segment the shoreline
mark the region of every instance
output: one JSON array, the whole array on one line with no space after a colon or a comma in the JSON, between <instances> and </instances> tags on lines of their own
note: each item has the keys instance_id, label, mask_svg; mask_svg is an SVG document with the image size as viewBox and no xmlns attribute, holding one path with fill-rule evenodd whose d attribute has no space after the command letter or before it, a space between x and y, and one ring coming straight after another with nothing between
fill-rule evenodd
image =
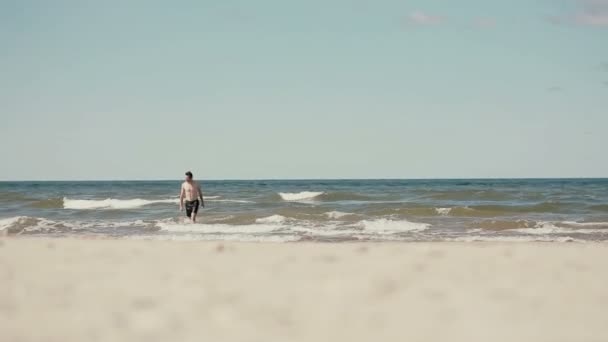
<instances>
[{"instance_id":1,"label":"shoreline","mask_svg":"<svg viewBox=\"0 0 608 342\"><path fill-rule=\"evenodd\" d=\"M402 243L387 242L361 243L251 243L187 241L150 241L96 238L0 237L0 323L3 339L10 341L199 341L205 338L217 341L361 341L378 340L475 341L608 341L608 245L601 243L566 243L424 242Z\"/></svg>"}]
</instances>

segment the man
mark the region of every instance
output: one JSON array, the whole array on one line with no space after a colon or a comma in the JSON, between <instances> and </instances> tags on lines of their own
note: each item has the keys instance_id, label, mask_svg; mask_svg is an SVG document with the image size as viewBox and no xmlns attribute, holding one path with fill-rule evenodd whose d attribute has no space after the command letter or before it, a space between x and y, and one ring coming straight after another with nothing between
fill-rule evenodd
<instances>
[{"instance_id":1,"label":"man","mask_svg":"<svg viewBox=\"0 0 608 342\"><path fill-rule=\"evenodd\" d=\"M198 183L193 180L193 174L189 171L185 173L186 177L181 187L180 200L180 211L184 210L184 198L185 200L186 216L191 219L192 222L195 222L199 206L200 204L204 209L204 201L202 192L200 187Z\"/></svg>"}]
</instances>

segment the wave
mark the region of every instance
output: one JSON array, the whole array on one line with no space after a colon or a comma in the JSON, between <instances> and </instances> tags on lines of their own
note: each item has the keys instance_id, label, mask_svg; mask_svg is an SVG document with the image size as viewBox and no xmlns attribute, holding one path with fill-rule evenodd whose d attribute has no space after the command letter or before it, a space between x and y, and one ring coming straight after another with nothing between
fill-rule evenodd
<instances>
[{"instance_id":1,"label":"wave","mask_svg":"<svg viewBox=\"0 0 608 342\"><path fill-rule=\"evenodd\" d=\"M489 220L485 221L475 222L468 225L468 228L471 228L484 230L497 231L518 229L535 227L538 224L534 221L522 220Z\"/></svg>"},{"instance_id":2,"label":"wave","mask_svg":"<svg viewBox=\"0 0 608 342\"><path fill-rule=\"evenodd\" d=\"M547 202L533 205L478 205L466 206L444 207L427 207L414 205L409 207L383 207L375 209L367 210L368 214L376 216L399 215L425 217L443 216L458 217L490 217L511 216L519 214L538 213L558 213L570 207L566 204L552 203Z\"/></svg>"},{"instance_id":3,"label":"wave","mask_svg":"<svg viewBox=\"0 0 608 342\"><path fill-rule=\"evenodd\" d=\"M409 232L421 232L431 227L431 225L426 223L420 223L403 220L391 220L387 219L369 220L360 221L354 224L339 224L328 222L321 225L315 224L310 221L298 221L294 224L290 224L286 217L279 215L274 215L256 219L255 223L236 225L221 223L195 223L197 224L176 222L173 219L163 222L156 223L160 230L173 233L230 234L240 233L255 234L274 234L278 232L285 234L299 234L304 233L309 236L316 237L339 236L346 237L350 235L355 239L354 234L369 235L382 235Z\"/></svg>"},{"instance_id":4,"label":"wave","mask_svg":"<svg viewBox=\"0 0 608 342\"><path fill-rule=\"evenodd\" d=\"M443 216L466 217L487 217L504 216L522 213L544 213L561 212L563 208L569 208L568 204L546 202L532 205L481 205L461 207L418 207L392 208L382 208L370 211L370 214L381 216L399 214L418 216ZM71 199L65 198L61 199L52 199L34 202L33 207L40 208L61 208L77 210L106 209L132 209L154 204L179 204L179 198L153 200L143 199L115 199L93 200ZM298 193L279 193L283 201L307 203L324 199L326 193L305 191ZM251 201L234 199L205 198L207 202L255 203Z\"/></svg>"},{"instance_id":5,"label":"wave","mask_svg":"<svg viewBox=\"0 0 608 342\"><path fill-rule=\"evenodd\" d=\"M482 206L472 207L473 209L480 210L487 210L489 211L494 210L517 213L543 213L558 212L562 212L563 209L567 209L577 207L577 204L573 203L557 202L542 202L537 204L527 205L508 205L486 206Z\"/></svg>"},{"instance_id":6,"label":"wave","mask_svg":"<svg viewBox=\"0 0 608 342\"><path fill-rule=\"evenodd\" d=\"M599 228L608 230L608 222L578 222L568 221L564 221L559 223L560 225L568 227L588 227Z\"/></svg>"},{"instance_id":7,"label":"wave","mask_svg":"<svg viewBox=\"0 0 608 342\"><path fill-rule=\"evenodd\" d=\"M326 192L319 195L318 199L329 202L352 201L374 201L378 199L378 198L358 193L354 192Z\"/></svg>"},{"instance_id":8,"label":"wave","mask_svg":"<svg viewBox=\"0 0 608 342\"><path fill-rule=\"evenodd\" d=\"M305 206L297 207L285 206L287 207L277 208L272 210L235 212L233 211L228 215L224 212L220 212L208 211L203 218L208 223L210 219L215 223L232 224L236 225L260 223L289 223L293 225L302 224L323 224L328 223L333 220L339 220L342 222L355 222L361 219L361 216L357 214L341 212L337 211L327 212L327 208L312 206Z\"/></svg>"},{"instance_id":9,"label":"wave","mask_svg":"<svg viewBox=\"0 0 608 342\"><path fill-rule=\"evenodd\" d=\"M552 241L558 238L571 237L589 241L608 241L608 222L541 221L527 220L487 220L468 224L464 223L464 231L459 229L446 231L441 225L442 219L433 220L429 223L400 219L396 216L380 218L371 218L356 214L336 212L325 212L315 216L326 217L323 221L312 219L297 219L277 214L261 216L259 212L242 215L228 215L224 213L205 216L202 222L194 224L188 222L182 218L170 218L158 220L145 220L125 221L96 219L91 221L63 220L24 216L18 216L0 219L0 235L39 234L84 236L89 235L119 237L126 237L156 235L181 235L200 235L199 240L219 239L230 240L235 236L247 236L246 240L257 240L250 237L261 235L258 241L265 241L278 234L289 241L301 240L312 241L414 241L445 241L457 237L465 239L471 236L482 236L474 241L490 238L508 237L515 241ZM352 216L353 219L333 220L332 215L339 217ZM245 241L235 237L235 241Z\"/></svg>"},{"instance_id":10,"label":"wave","mask_svg":"<svg viewBox=\"0 0 608 342\"><path fill-rule=\"evenodd\" d=\"M268 216L262 216L258 213L243 213L239 214L225 215L217 216L212 214L202 216L202 223L209 223L231 225L241 225L264 224L281 224L286 222L289 220L294 221L298 221L296 219L278 214ZM182 223L173 221L172 223Z\"/></svg>"},{"instance_id":11,"label":"wave","mask_svg":"<svg viewBox=\"0 0 608 342\"><path fill-rule=\"evenodd\" d=\"M493 236L476 235L472 236L464 236L453 238L448 238L444 241L461 242L559 242L557 243L574 242L582 243L586 242L585 240L577 239L567 236L557 236L553 237L545 236Z\"/></svg>"},{"instance_id":12,"label":"wave","mask_svg":"<svg viewBox=\"0 0 608 342\"><path fill-rule=\"evenodd\" d=\"M239 203L255 203L255 202L247 200L243 200L227 199L208 199L207 197L203 197L206 202L220 202Z\"/></svg>"},{"instance_id":13,"label":"wave","mask_svg":"<svg viewBox=\"0 0 608 342\"><path fill-rule=\"evenodd\" d=\"M338 229L334 226L329 227L319 227L315 228L307 227L294 227L292 230L297 232L306 234L307 236L314 237L353 237L358 234L362 234L362 231L358 229Z\"/></svg>"},{"instance_id":14,"label":"wave","mask_svg":"<svg viewBox=\"0 0 608 342\"><path fill-rule=\"evenodd\" d=\"M378 220L364 220L359 222L358 226L362 227L365 231L371 231L379 233L396 233L400 232L421 231L425 230L431 227L431 225L426 223L420 223L412 222L405 220L376 219Z\"/></svg>"},{"instance_id":15,"label":"wave","mask_svg":"<svg viewBox=\"0 0 608 342\"><path fill-rule=\"evenodd\" d=\"M303 237L292 235L264 235L240 234L222 234L214 233L212 234L175 234L153 235L131 236L128 238L138 240L158 240L181 241L217 241L240 242L252 242L275 243L283 243L300 241Z\"/></svg>"},{"instance_id":16,"label":"wave","mask_svg":"<svg viewBox=\"0 0 608 342\"><path fill-rule=\"evenodd\" d=\"M570 204L545 202L543 203L528 205L484 205L462 206L447 208L423 208L425 207L400 208L395 211L400 211L406 214L410 214L424 216L434 216L473 217L489 217L506 216L529 213L557 213L562 212L564 208L569 208Z\"/></svg>"},{"instance_id":17,"label":"wave","mask_svg":"<svg viewBox=\"0 0 608 342\"><path fill-rule=\"evenodd\" d=\"M8 235L15 235L31 233L43 233L62 232L71 231L74 227L74 225L63 222L58 222L42 218L23 216L13 217L4 219L0 219L0 233Z\"/></svg>"},{"instance_id":18,"label":"wave","mask_svg":"<svg viewBox=\"0 0 608 342\"><path fill-rule=\"evenodd\" d=\"M453 208L450 214L453 216L500 216L524 213L557 213L562 211L562 209L571 207L569 206L571 205L563 203L545 202L531 205L481 205Z\"/></svg>"},{"instance_id":19,"label":"wave","mask_svg":"<svg viewBox=\"0 0 608 342\"><path fill-rule=\"evenodd\" d=\"M278 194L281 199L285 201L304 201L308 202L313 200L327 202L346 202L350 201L365 202L374 202L379 198L371 196L354 192L332 192L310 191L302 191L304 192L292 193L287 193L279 192Z\"/></svg>"},{"instance_id":20,"label":"wave","mask_svg":"<svg viewBox=\"0 0 608 342\"><path fill-rule=\"evenodd\" d=\"M275 231L280 230L281 226L274 224L259 224L239 225L192 223L161 223L163 222L157 224L161 231L177 233L195 233L214 234L221 233L225 234L244 233L252 234L253 233L269 233Z\"/></svg>"},{"instance_id":21,"label":"wave","mask_svg":"<svg viewBox=\"0 0 608 342\"><path fill-rule=\"evenodd\" d=\"M66 209L86 210L95 209L130 209L142 207L147 205L164 203L165 204L179 204L179 199L150 200L142 199L131 199L125 200L119 199L91 200L82 200L63 198L63 207Z\"/></svg>"},{"instance_id":22,"label":"wave","mask_svg":"<svg viewBox=\"0 0 608 342\"><path fill-rule=\"evenodd\" d=\"M339 219L348 216L355 215L351 213L342 212L338 211L333 211L324 213L328 218L333 219Z\"/></svg>"},{"instance_id":23,"label":"wave","mask_svg":"<svg viewBox=\"0 0 608 342\"><path fill-rule=\"evenodd\" d=\"M571 222L559 222L555 223L549 222L538 222L534 227L528 228L513 229L519 233L532 234L570 234L574 233L579 234L608 234L608 225L600 223L601 224L590 224ZM574 228L576 227L585 227L583 228Z\"/></svg>"},{"instance_id":24,"label":"wave","mask_svg":"<svg viewBox=\"0 0 608 342\"><path fill-rule=\"evenodd\" d=\"M319 196L324 194L324 192L323 192L302 191L304 192L294 193L279 193L279 196L285 201L309 201Z\"/></svg>"},{"instance_id":25,"label":"wave","mask_svg":"<svg viewBox=\"0 0 608 342\"><path fill-rule=\"evenodd\" d=\"M287 219L287 218L281 215L273 215L268 217L260 218L256 219L255 223L270 224L277 224L284 223Z\"/></svg>"},{"instance_id":26,"label":"wave","mask_svg":"<svg viewBox=\"0 0 608 342\"><path fill-rule=\"evenodd\" d=\"M428 193L422 195L423 198L427 198L437 200L473 200L496 201L507 200L513 198L513 194L506 192L497 191L493 190L458 190L456 191L435 191Z\"/></svg>"},{"instance_id":27,"label":"wave","mask_svg":"<svg viewBox=\"0 0 608 342\"><path fill-rule=\"evenodd\" d=\"M137 199L114 199L110 198L102 200L94 200L72 199L65 198L59 203L62 203L64 209L82 210L103 209L133 209L155 204L179 204L179 198L162 199L154 200L135 198ZM227 199L219 199L219 196L212 196L203 199L210 202L221 202L244 203L250 203L252 201ZM49 209L55 206L58 202L54 200L47 200ZM46 207L41 203L46 203L41 201L39 205L41 207Z\"/></svg>"},{"instance_id":28,"label":"wave","mask_svg":"<svg viewBox=\"0 0 608 342\"><path fill-rule=\"evenodd\" d=\"M608 222L582 222L584 223L566 221L562 222L553 222L522 220L516 220L512 221L504 220L493 220L489 221L477 222L469 227L488 231L496 231L515 232L527 234L541 235L552 234L608 234Z\"/></svg>"},{"instance_id":29,"label":"wave","mask_svg":"<svg viewBox=\"0 0 608 342\"><path fill-rule=\"evenodd\" d=\"M452 209L453 208L434 208L436 213L441 216L445 216L449 215Z\"/></svg>"},{"instance_id":30,"label":"wave","mask_svg":"<svg viewBox=\"0 0 608 342\"><path fill-rule=\"evenodd\" d=\"M140 230L135 230L132 232L146 230L157 230L156 223L158 222L154 220L114 221L103 220L81 221L57 221L45 218L25 216L18 216L2 219L0 219L0 235L41 234L86 232L101 233L113 231L118 228L140 228Z\"/></svg>"}]
</instances>

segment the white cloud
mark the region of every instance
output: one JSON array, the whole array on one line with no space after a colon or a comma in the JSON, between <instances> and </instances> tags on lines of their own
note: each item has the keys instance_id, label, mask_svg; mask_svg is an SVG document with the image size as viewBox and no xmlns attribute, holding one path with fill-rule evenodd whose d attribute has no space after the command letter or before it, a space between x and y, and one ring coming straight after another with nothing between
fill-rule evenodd
<instances>
[{"instance_id":1,"label":"white cloud","mask_svg":"<svg viewBox=\"0 0 608 342\"><path fill-rule=\"evenodd\" d=\"M445 20L445 18L441 16L433 15L420 11L414 11L407 16L407 21L411 24L424 26L437 25L443 23Z\"/></svg>"}]
</instances>

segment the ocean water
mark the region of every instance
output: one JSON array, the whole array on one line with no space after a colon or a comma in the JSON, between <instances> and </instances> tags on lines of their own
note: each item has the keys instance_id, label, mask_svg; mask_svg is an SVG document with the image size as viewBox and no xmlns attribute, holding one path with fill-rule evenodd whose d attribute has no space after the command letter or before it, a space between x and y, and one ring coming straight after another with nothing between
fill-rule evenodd
<instances>
[{"instance_id":1,"label":"ocean water","mask_svg":"<svg viewBox=\"0 0 608 342\"><path fill-rule=\"evenodd\" d=\"M299 241L529 241L608 241L608 179L546 179L504 180L313 180L201 181L207 208L199 210L199 223L190 224L178 210L180 181L34 182L0 182L0 234L11 235L97 237L140 239L258 241L288 242Z\"/></svg>"}]
</instances>

